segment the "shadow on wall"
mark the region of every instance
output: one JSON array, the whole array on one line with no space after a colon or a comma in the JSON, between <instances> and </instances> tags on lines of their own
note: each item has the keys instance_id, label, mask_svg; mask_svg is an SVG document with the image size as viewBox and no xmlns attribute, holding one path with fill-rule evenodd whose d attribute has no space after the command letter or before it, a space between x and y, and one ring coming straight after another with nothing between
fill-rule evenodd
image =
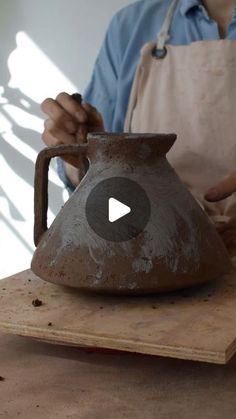
<instances>
[{"instance_id":1,"label":"shadow on wall","mask_svg":"<svg viewBox=\"0 0 236 419\"><path fill-rule=\"evenodd\" d=\"M1 132L0 136L1 140L1 153L10 167L20 178L25 180L29 185L33 184L35 166L34 162L10 144ZM37 132L31 129L24 128L17 124L13 118L4 110L3 106L0 105L0 113L12 124L12 134L21 140L35 151L37 154L44 146L41 139L41 135ZM41 117L41 115L38 104L31 100L31 98L25 96L22 92L17 89L12 89L8 87L4 89L4 99L10 104L25 111L21 101L25 100L31 106L27 109L27 113L33 116ZM50 207L54 215L58 211L59 205L63 205L62 196L62 190L59 186L55 185L51 185L51 193L53 197ZM2 78L0 78L0 85L7 86L7 84L2 83Z\"/></svg>"},{"instance_id":2,"label":"shadow on wall","mask_svg":"<svg viewBox=\"0 0 236 419\"><path fill-rule=\"evenodd\" d=\"M42 117L38 103L34 102L31 98L25 95L18 89L8 87L9 81L11 77L7 67L8 58L9 56L16 46L15 44L11 50L1 49L1 60L3 64L1 67L0 86L4 86L4 94L2 97L4 103L0 105L0 114L8 121L11 126L11 130L12 138L16 137L22 141L35 151L36 155L44 147L40 134L32 129L28 129L17 124L10 114L6 112L4 108L4 104L8 104L33 116ZM8 136L0 127L1 154L11 169L18 177L22 179L30 185L33 185L35 163L23 153L20 149L13 146L8 140ZM53 198L50 202L50 208L54 215L63 204L62 193L62 188L56 185L51 183L50 188L50 194ZM7 179L2 179L1 183L5 182L6 187L4 191L2 187L0 189L0 196L4 197L8 203L10 212L13 218L20 221L24 220L23 216L17 209L17 202L13 203L7 194ZM22 236L21 240L22 244L27 245ZM0 216L6 223L6 220L1 213ZM22 103L27 103L27 110L25 107ZM19 239L19 234L16 230L13 234L17 234ZM26 199L28 197L22 197L22 199Z\"/></svg>"},{"instance_id":3,"label":"shadow on wall","mask_svg":"<svg viewBox=\"0 0 236 419\"><path fill-rule=\"evenodd\" d=\"M10 240L14 237L18 244L15 248L16 252L20 251L19 240L28 255L33 251L32 235L33 223L33 202L32 189L34 174L34 164L38 151L43 148L40 132L44 117L39 109L39 103L47 96L55 97L58 92L64 90L72 93L77 90L82 92L89 80L93 63L96 57L110 19L116 10L132 2L132 0L99 0L99 4L92 0L72 0L68 2L61 0L42 0L38 2L30 0L0 0L0 145L0 226L3 222L3 231L11 231ZM49 188L49 217L57 214L63 202L63 189L54 170L51 174L51 180ZM10 242L7 256L12 251ZM16 60L12 62L13 55ZM5 243L3 248L5 252Z\"/></svg>"},{"instance_id":4,"label":"shadow on wall","mask_svg":"<svg viewBox=\"0 0 236 419\"><path fill-rule=\"evenodd\" d=\"M17 48L16 39L16 35L21 29L19 22L22 19L21 12L16 6L12 15L6 1L1 3L1 13L4 17L4 22L1 21L0 36L1 40L0 57L0 65L1 69L0 76L0 158L2 162L0 169L0 221L6 229L10 231L12 236L32 255L33 245L32 240L33 232L27 237L25 230L17 227L25 223L30 225L30 230L32 230L32 218L31 221L22 209L21 201L25 201L25 207L28 203L31 208L33 204L32 196L20 196L20 182L29 186L27 190L32 189L34 178L35 159L39 151L44 147L39 129L34 130L33 121L37 119L37 127L43 117L38 104L30 97L26 95L17 87L11 87L11 82L12 75L9 70L9 58L12 53ZM62 188L59 184L50 182L49 194L51 198L50 201L50 210L55 216L63 204ZM7 170L7 174L13 173L12 179L16 185L10 185L10 179L6 174L4 163L6 163ZM21 117L27 116L27 121L31 119L30 128L28 127L23 118L21 124ZM5 242L4 246L9 246L9 252L11 251L12 243L7 243L7 237L4 236ZM16 119L14 113L17 113L18 117ZM14 197L14 187L16 192ZM3 246L3 236L1 240ZM31 216L33 219L33 210Z\"/></svg>"}]
</instances>

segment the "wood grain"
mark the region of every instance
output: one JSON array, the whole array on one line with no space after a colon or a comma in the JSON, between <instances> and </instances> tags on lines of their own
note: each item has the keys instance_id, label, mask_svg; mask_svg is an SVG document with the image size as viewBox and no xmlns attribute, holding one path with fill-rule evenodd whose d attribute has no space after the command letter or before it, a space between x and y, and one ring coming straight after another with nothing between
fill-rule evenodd
<instances>
[{"instance_id":1,"label":"wood grain","mask_svg":"<svg viewBox=\"0 0 236 419\"><path fill-rule=\"evenodd\" d=\"M119 297L89 294L82 294L73 289L63 287L44 282L33 274L31 269L0 281L0 330L7 333L30 337L58 344L106 348L139 353L222 364L226 364L236 351L236 268L231 274L216 282L190 290L183 291L161 296L139 297ZM42 307L34 307L31 302L37 298L43 302Z\"/></svg>"},{"instance_id":2,"label":"wood grain","mask_svg":"<svg viewBox=\"0 0 236 419\"><path fill-rule=\"evenodd\" d=\"M1 394L0 419L66 419L226 419L235 419L236 405L236 356L226 365L218 365L141 355L125 352L104 353L63 346L51 345L31 339L0 333L0 375L6 379L0 383Z\"/></svg>"}]
</instances>

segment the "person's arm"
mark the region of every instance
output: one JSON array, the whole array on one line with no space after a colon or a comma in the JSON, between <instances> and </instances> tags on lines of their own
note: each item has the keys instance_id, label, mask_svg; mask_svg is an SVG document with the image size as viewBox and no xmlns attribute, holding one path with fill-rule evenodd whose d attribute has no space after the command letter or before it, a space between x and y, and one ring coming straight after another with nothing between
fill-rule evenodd
<instances>
[{"instance_id":1,"label":"person's arm","mask_svg":"<svg viewBox=\"0 0 236 419\"><path fill-rule=\"evenodd\" d=\"M205 199L210 202L217 202L225 199L235 193L236 193L236 171L223 180L213 187L209 189L205 195ZM236 257L236 216L230 218L229 222L223 224L218 226L217 228L227 248L232 255Z\"/></svg>"},{"instance_id":2,"label":"person's arm","mask_svg":"<svg viewBox=\"0 0 236 419\"><path fill-rule=\"evenodd\" d=\"M42 137L46 145L51 147L64 144L67 145L86 141L87 132L98 131L103 131L104 129L103 120L101 115L97 110L97 109L86 103L79 104L68 94L63 92L59 94L55 100L49 98L44 101L41 106L42 110L50 117L45 122L45 128ZM78 162L76 158L68 157L65 160L65 173L68 177L71 185L76 186L78 183Z\"/></svg>"},{"instance_id":3,"label":"person's arm","mask_svg":"<svg viewBox=\"0 0 236 419\"><path fill-rule=\"evenodd\" d=\"M41 106L42 110L49 117L45 124L45 129L42 136L43 140L47 146L55 146L61 144L70 144L78 142L78 138L85 142L87 133L99 131L110 130L112 125L113 112L116 99L118 64L118 58L116 46L117 38L117 24L116 17L114 17L109 27L103 44L95 64L91 80L87 89L84 95L84 101L80 106L68 93L60 93L55 100L49 98L44 101ZM67 159L64 163L58 162L59 172L60 177L63 181L70 193L79 183L77 162Z\"/></svg>"}]
</instances>

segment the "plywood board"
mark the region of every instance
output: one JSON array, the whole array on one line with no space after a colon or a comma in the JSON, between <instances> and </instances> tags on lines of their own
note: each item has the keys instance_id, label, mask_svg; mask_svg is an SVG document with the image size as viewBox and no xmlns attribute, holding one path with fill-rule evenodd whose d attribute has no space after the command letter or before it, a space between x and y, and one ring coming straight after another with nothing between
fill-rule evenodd
<instances>
[{"instance_id":1,"label":"plywood board","mask_svg":"<svg viewBox=\"0 0 236 419\"><path fill-rule=\"evenodd\" d=\"M66 345L97 347L169 357L224 364L231 358L236 351L236 268L231 273L220 281L204 285L199 288L161 296L139 297L120 297L84 294L72 289L47 283L38 278L29 270L0 281L0 331ZM37 298L43 302L41 307L34 307L31 302Z\"/></svg>"}]
</instances>

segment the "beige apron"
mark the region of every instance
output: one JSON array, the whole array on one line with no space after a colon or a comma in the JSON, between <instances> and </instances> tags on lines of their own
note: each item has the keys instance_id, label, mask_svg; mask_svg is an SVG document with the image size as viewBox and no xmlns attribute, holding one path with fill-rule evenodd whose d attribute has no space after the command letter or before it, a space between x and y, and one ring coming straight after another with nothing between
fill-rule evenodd
<instances>
[{"instance_id":1,"label":"beige apron","mask_svg":"<svg viewBox=\"0 0 236 419\"><path fill-rule=\"evenodd\" d=\"M230 218L236 216L236 194L218 203L210 204L204 200L204 195L209 188L214 186L225 177L236 171L236 41L226 40L192 42L189 46L178 46L166 45L174 13L178 0L174 0L169 10L156 44L146 44L142 49L140 62L137 69L131 94L125 125L125 131L137 132L166 133L175 132L178 136L177 141L167 158L182 180L205 209L216 221L226 221Z\"/></svg>"}]
</instances>

